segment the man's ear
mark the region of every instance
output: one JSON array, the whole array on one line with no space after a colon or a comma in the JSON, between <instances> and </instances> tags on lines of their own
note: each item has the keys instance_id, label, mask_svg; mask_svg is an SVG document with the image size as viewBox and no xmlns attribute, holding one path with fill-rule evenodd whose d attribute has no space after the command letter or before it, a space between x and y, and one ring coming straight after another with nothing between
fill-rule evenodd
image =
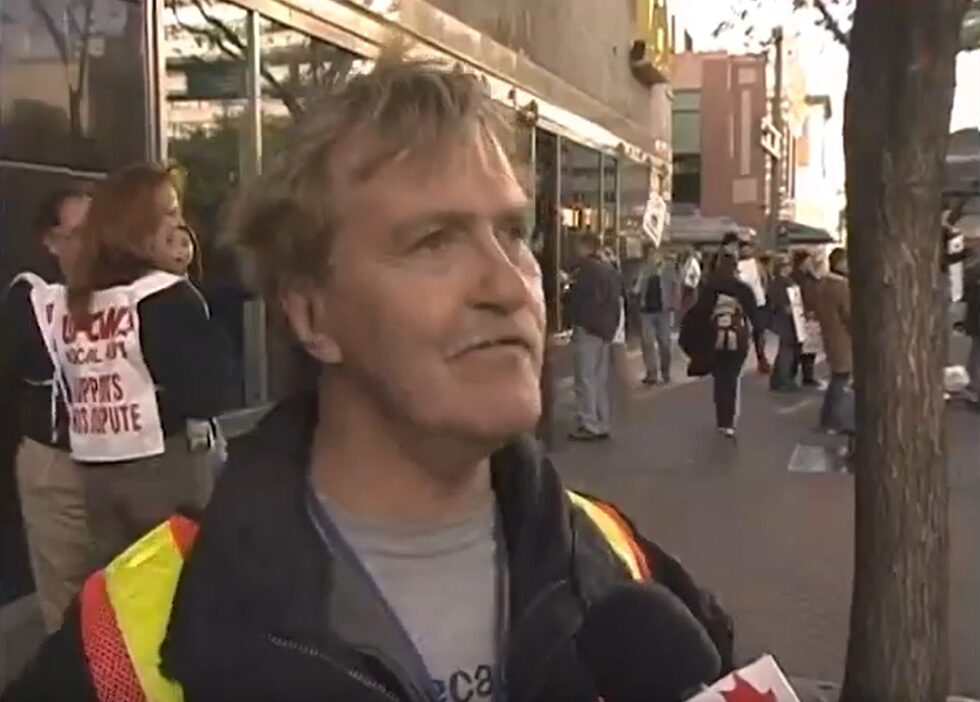
<instances>
[{"instance_id":1,"label":"man's ear","mask_svg":"<svg viewBox=\"0 0 980 702\"><path fill-rule=\"evenodd\" d=\"M330 321L321 291L312 289L302 291L296 290L284 293L280 297L280 303L284 314L298 341L311 356L327 366L342 363L342 353L330 330Z\"/></svg>"}]
</instances>

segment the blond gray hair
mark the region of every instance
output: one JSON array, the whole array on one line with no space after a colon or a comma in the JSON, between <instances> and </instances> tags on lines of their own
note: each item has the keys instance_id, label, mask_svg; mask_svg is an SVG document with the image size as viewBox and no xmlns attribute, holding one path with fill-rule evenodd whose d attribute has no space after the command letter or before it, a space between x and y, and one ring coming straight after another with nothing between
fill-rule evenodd
<instances>
[{"instance_id":1,"label":"blond gray hair","mask_svg":"<svg viewBox=\"0 0 980 702\"><path fill-rule=\"evenodd\" d=\"M365 180L381 166L405 155L422 154L448 140L473 134L492 141L511 156L513 139L505 117L491 99L483 82L476 76L429 61L406 60L399 49L383 55L370 72L356 76L322 96L295 129L289 145L241 197L233 212L229 232L238 250L245 275L256 288L272 299L288 290L321 284L329 274L331 242L343 204L338 201L336 175L329 162L345 144L348 149L355 138L366 147L353 172L343 174L349 181Z\"/></svg>"}]
</instances>

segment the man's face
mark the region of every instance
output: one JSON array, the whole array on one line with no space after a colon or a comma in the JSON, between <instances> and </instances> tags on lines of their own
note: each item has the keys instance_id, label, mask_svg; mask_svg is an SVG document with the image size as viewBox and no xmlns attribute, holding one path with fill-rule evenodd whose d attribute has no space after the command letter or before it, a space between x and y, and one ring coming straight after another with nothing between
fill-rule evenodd
<instances>
[{"instance_id":1,"label":"man's face","mask_svg":"<svg viewBox=\"0 0 980 702\"><path fill-rule=\"evenodd\" d=\"M315 323L327 341L321 360L338 364L335 372L343 373L385 413L428 432L495 442L535 427L541 410L539 385L544 343L544 308L540 269L523 236L527 199L499 148L474 141L449 146L440 154L429 153L386 164L366 182L339 184L343 206L333 244L330 276L322 292L322 321ZM333 167L344 168L342 158Z\"/></svg>"},{"instance_id":2,"label":"man's face","mask_svg":"<svg viewBox=\"0 0 980 702\"><path fill-rule=\"evenodd\" d=\"M66 275L77 258L81 243L79 231L87 215L91 199L85 195L66 198L59 208L59 223L44 235L44 244L49 251L57 260L62 273Z\"/></svg>"}]
</instances>

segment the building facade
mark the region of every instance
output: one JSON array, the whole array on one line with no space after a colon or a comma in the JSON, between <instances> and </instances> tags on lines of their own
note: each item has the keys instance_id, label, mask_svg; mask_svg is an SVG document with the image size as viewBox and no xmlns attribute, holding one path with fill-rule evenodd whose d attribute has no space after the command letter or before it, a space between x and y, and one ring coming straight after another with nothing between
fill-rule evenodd
<instances>
[{"instance_id":1,"label":"building facade","mask_svg":"<svg viewBox=\"0 0 980 702\"><path fill-rule=\"evenodd\" d=\"M740 226L754 230L766 244L775 245L776 222L797 218L799 147L809 115L803 73L795 59L792 42L780 40L775 47L759 54L733 55L722 52L699 53L685 52L675 56L673 66L673 199L676 204L697 210L705 218L730 218Z\"/></svg>"}]
</instances>

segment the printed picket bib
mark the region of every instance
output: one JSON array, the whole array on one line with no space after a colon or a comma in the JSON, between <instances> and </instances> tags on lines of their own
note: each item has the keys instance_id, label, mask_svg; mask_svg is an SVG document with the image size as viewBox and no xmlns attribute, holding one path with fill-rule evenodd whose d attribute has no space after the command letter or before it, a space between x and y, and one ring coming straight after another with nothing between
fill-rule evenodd
<instances>
[{"instance_id":1,"label":"printed picket bib","mask_svg":"<svg viewBox=\"0 0 980 702\"><path fill-rule=\"evenodd\" d=\"M140 342L140 325L138 306L142 300L183 280L179 276L156 271L127 285L94 292L90 306L91 321L87 329L78 328L67 309L67 294L54 296L51 335L56 359L61 368L69 412L69 426L72 458L82 462L111 462L131 460L162 454L164 450L164 438L154 382L145 361Z\"/></svg>"}]
</instances>

